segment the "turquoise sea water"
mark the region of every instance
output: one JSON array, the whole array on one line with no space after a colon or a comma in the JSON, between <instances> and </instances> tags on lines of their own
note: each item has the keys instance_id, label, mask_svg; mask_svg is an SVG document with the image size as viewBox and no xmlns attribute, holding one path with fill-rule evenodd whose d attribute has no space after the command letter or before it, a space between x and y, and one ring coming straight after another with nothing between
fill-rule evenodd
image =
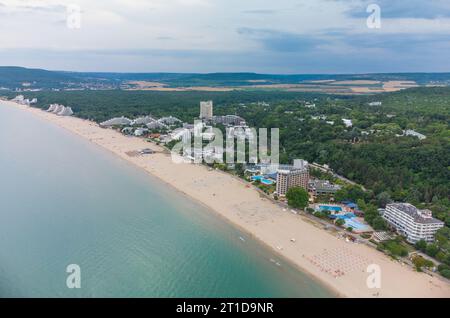
<instances>
[{"instance_id":1,"label":"turquoise sea water","mask_svg":"<svg viewBox=\"0 0 450 318\"><path fill-rule=\"evenodd\" d=\"M292 267L273 253L211 212L108 152L64 130L27 113L0 103L0 297L332 297L332 293L315 281ZM68 289L66 285L66 266L77 263L81 269L81 289ZM277 267L273 260L282 265Z\"/></svg>"}]
</instances>

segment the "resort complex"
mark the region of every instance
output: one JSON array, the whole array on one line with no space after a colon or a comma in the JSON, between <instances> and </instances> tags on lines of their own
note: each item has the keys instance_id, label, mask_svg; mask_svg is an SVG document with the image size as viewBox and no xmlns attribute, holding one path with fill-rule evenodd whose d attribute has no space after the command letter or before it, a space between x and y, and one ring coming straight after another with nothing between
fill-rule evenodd
<instances>
[{"instance_id":1,"label":"resort complex","mask_svg":"<svg viewBox=\"0 0 450 318\"><path fill-rule=\"evenodd\" d=\"M364 211L351 201L335 202L328 202L343 188L343 184L334 184L327 179L323 180L311 177L310 173L311 169L319 169L331 174L329 167L324 168L316 164L311 165L303 159L295 159L292 164L248 163L243 165L244 174L249 181L260 186L263 191L271 197L282 202L288 202L286 195L291 188L300 188L305 190L309 195L310 208L317 213L327 216L329 220L340 224L356 233L374 232L376 237L382 237L381 232L376 232L364 219ZM226 115L214 116L213 111L213 101L201 101L200 106L200 123L190 124L171 116L158 119L149 115L137 118L133 120L125 117L114 118L99 124L103 127L121 127L122 133L142 137L146 136L152 140L166 145L173 141L184 141L193 136L201 136L204 142L212 142L216 139L213 128L217 125L224 125L226 129L225 136L240 141L251 142L255 137L254 129L248 126L245 119L236 115ZM390 204L379 213L391 228L406 238L408 242L413 244L421 240L433 243L435 232L444 226L443 222L432 218L430 213L425 210L419 210L408 203L402 204ZM200 160L208 160L224 164L223 153L212 147L201 149L183 149L183 156L192 162ZM353 124L350 119L342 119L346 127L351 128ZM224 165L232 171L237 167L233 164ZM345 185L348 180L340 176ZM378 102L374 102L371 106L379 106Z\"/></svg>"}]
</instances>

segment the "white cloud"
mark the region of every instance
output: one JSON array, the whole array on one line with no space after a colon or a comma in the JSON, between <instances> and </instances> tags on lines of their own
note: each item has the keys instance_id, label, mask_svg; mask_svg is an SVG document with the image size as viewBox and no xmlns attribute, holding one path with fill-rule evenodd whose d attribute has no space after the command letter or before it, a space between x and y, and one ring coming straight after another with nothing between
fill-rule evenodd
<instances>
[{"instance_id":1,"label":"white cloud","mask_svg":"<svg viewBox=\"0 0 450 318\"><path fill-rule=\"evenodd\" d=\"M314 37L320 43L315 46L319 53L339 54L359 51L357 43L350 44L342 40L344 36L376 35L380 44L379 37L400 34L408 35L411 39L415 36L434 36L438 34L450 34L450 17L425 18L397 17L383 18L381 30L371 30L366 27L366 13L363 5L367 0L280 0L276 1L270 0L0 0L0 29L0 49L29 49L32 60L32 49L81 52L82 51L106 51L117 52L126 50L143 51L155 50L164 51L210 51L249 54L265 54L268 47L278 46L278 52L283 50L283 35L289 38L290 47L300 47L291 43L298 39ZM66 27L66 12L65 7L70 4L78 4L82 10L82 22L81 29L73 30ZM264 38L247 36L239 33L243 29L268 30L267 34L278 34L275 43L268 43ZM365 48L371 52L384 51L383 47ZM383 9L389 4L385 2ZM398 9L398 1L394 11Z\"/></svg>"}]
</instances>

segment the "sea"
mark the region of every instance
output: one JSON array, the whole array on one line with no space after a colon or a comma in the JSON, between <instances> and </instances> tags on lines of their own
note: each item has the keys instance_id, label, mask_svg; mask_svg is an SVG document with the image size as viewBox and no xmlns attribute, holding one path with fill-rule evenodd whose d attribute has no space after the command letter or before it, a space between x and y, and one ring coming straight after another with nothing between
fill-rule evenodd
<instances>
[{"instance_id":1,"label":"sea","mask_svg":"<svg viewBox=\"0 0 450 318\"><path fill-rule=\"evenodd\" d=\"M96 145L28 112L0 102L0 297L67 297L71 298L112 297L289 297L335 297L334 293L319 282L290 264L250 236L236 228L210 210L134 166Z\"/></svg>"}]
</instances>

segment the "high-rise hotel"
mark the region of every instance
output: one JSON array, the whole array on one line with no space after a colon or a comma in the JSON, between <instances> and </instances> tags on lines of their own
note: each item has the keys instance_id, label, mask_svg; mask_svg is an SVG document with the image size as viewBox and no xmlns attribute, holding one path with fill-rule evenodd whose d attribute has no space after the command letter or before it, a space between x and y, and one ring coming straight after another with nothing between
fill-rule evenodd
<instances>
[{"instance_id":1,"label":"high-rise hotel","mask_svg":"<svg viewBox=\"0 0 450 318\"><path fill-rule=\"evenodd\" d=\"M201 102L200 103L200 119L205 119L209 120L213 118L213 101L203 101Z\"/></svg>"},{"instance_id":2,"label":"high-rise hotel","mask_svg":"<svg viewBox=\"0 0 450 318\"><path fill-rule=\"evenodd\" d=\"M300 187L308 190L309 175L308 162L300 159L295 159L293 166L280 166L280 168L277 172L277 176L276 193L280 196L285 196L289 189L295 187Z\"/></svg>"}]
</instances>

